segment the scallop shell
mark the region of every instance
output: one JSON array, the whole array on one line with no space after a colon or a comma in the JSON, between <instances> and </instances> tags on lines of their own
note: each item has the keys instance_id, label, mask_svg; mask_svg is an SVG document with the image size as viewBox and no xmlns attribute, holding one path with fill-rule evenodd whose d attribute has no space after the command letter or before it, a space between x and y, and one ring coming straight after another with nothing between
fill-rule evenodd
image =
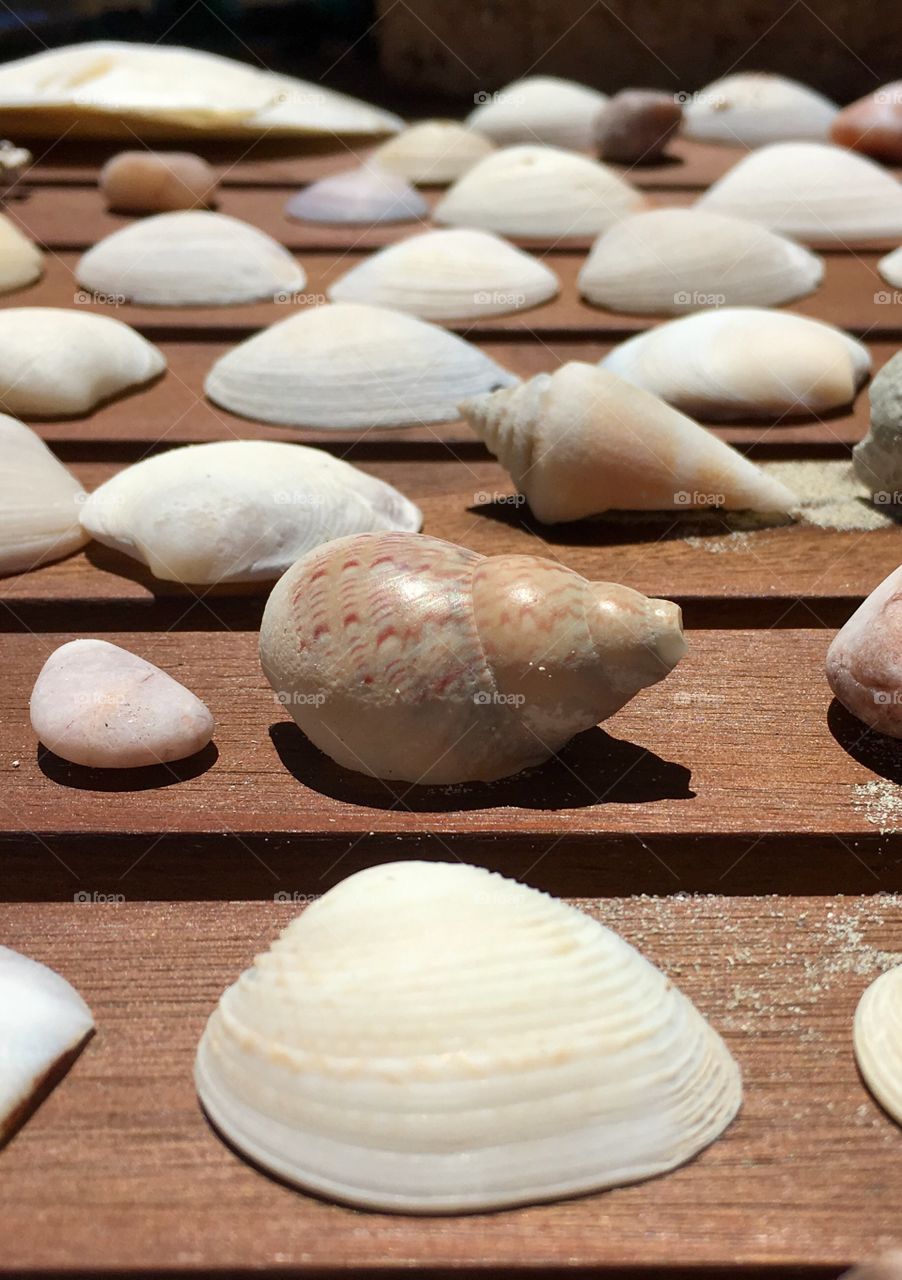
<instances>
[{"instance_id":1,"label":"scallop shell","mask_svg":"<svg viewBox=\"0 0 902 1280\"><path fill-rule=\"evenodd\" d=\"M273 689L311 742L341 766L377 777L432 784L495 780L546 760L575 735L615 713L640 690L665 678L685 651L678 608L668 601L651 600L623 586L590 582L555 561L520 555L487 557L437 539L400 533L356 536L332 542L300 560L276 586L266 607L261 633L261 662Z\"/></svg>"},{"instance_id":2,"label":"scallop shell","mask_svg":"<svg viewBox=\"0 0 902 1280\"><path fill-rule=\"evenodd\" d=\"M87 538L78 521L85 495L80 484L55 457L39 437L26 426L13 418L0 414L0 456L3 460L0 476L0 574L9 574L32 569L44 563L62 558L84 545Z\"/></svg>"},{"instance_id":3,"label":"scallop shell","mask_svg":"<svg viewBox=\"0 0 902 1280\"><path fill-rule=\"evenodd\" d=\"M902 738L902 594L902 567L895 570L878 585L852 615L834 638L827 652L826 665L827 681L836 698L856 717L877 731L895 738Z\"/></svg>"},{"instance_id":4,"label":"scallop shell","mask_svg":"<svg viewBox=\"0 0 902 1280\"><path fill-rule=\"evenodd\" d=\"M42 275L44 267L43 253L32 243L6 215L0 214L0 293L7 293L24 287L34 282Z\"/></svg>"},{"instance_id":5,"label":"scallop shell","mask_svg":"<svg viewBox=\"0 0 902 1280\"><path fill-rule=\"evenodd\" d=\"M4 946L0 946L0 1144L9 1139L39 1097L85 1041L93 1029L93 1017L86 1003L67 981L51 969Z\"/></svg>"},{"instance_id":6,"label":"scallop shell","mask_svg":"<svg viewBox=\"0 0 902 1280\"><path fill-rule=\"evenodd\" d=\"M455 120L421 120L380 145L373 154L373 160L383 168L415 184L424 185L443 185L455 181L494 150L494 144L487 138Z\"/></svg>"},{"instance_id":7,"label":"scallop shell","mask_svg":"<svg viewBox=\"0 0 902 1280\"><path fill-rule=\"evenodd\" d=\"M619 222L599 238L581 270L578 283L583 296L593 304L612 310L642 314L680 314L718 306L777 305L810 294L823 280L823 261L802 246L746 221L701 210L672 208L643 211Z\"/></svg>"},{"instance_id":8,"label":"scallop shell","mask_svg":"<svg viewBox=\"0 0 902 1280\"><path fill-rule=\"evenodd\" d=\"M850 404L872 365L867 348L834 326L790 313L751 308L724 308L682 317L645 332L617 346L600 363L603 368L656 395L683 412L706 420L769 419L801 414L821 414Z\"/></svg>"},{"instance_id":9,"label":"scallop shell","mask_svg":"<svg viewBox=\"0 0 902 1280\"><path fill-rule=\"evenodd\" d=\"M326 224L381 224L416 220L428 215L429 209L424 199L403 179L373 165L369 165L328 176L302 189L286 203L285 212L288 217L304 221Z\"/></svg>"},{"instance_id":10,"label":"scallop shell","mask_svg":"<svg viewBox=\"0 0 902 1280\"><path fill-rule=\"evenodd\" d=\"M552 374L542 373L517 387L463 402L461 412L510 474L539 520L548 523L575 520L617 509L656 510L721 507L762 512L788 512L798 503L795 495L724 442L653 395L596 366L575 362L564 365Z\"/></svg>"},{"instance_id":11,"label":"scallop shell","mask_svg":"<svg viewBox=\"0 0 902 1280\"><path fill-rule=\"evenodd\" d=\"M113 477L92 494L82 510L82 527L99 541L147 564L156 578L190 585L273 581L300 556L325 541L363 530L420 529L422 513L394 488L317 449L274 441L228 441L176 449L143 460Z\"/></svg>"},{"instance_id":12,"label":"scallop shell","mask_svg":"<svg viewBox=\"0 0 902 1280\"><path fill-rule=\"evenodd\" d=\"M221 357L207 376L204 388L212 400L233 412L259 421L342 430L378 427L397 427L456 420L461 398L517 383L518 379L472 345L445 330L405 314L363 304L339 303L302 311L257 334Z\"/></svg>"},{"instance_id":13,"label":"scallop shell","mask_svg":"<svg viewBox=\"0 0 902 1280\"><path fill-rule=\"evenodd\" d=\"M474 167L450 189L433 214L438 223L478 228L516 236L565 238L598 234L645 205L644 197L615 173L594 160L552 147L523 145L494 152Z\"/></svg>"},{"instance_id":14,"label":"scallop shell","mask_svg":"<svg viewBox=\"0 0 902 1280\"><path fill-rule=\"evenodd\" d=\"M893 1119L902 1125L902 964L886 971L867 988L857 1008L854 1023L854 1042L857 1061L865 1082L877 1100Z\"/></svg>"},{"instance_id":15,"label":"scallop shell","mask_svg":"<svg viewBox=\"0 0 902 1280\"><path fill-rule=\"evenodd\" d=\"M561 288L557 276L541 262L490 233L481 230L455 229L429 231L380 250L340 277L327 291L333 302L363 302L392 308L435 321L473 319L528 309L552 298Z\"/></svg>"},{"instance_id":16,"label":"scallop shell","mask_svg":"<svg viewBox=\"0 0 902 1280\"><path fill-rule=\"evenodd\" d=\"M167 365L163 353L130 327L114 318L70 309L37 307L0 309L0 407L13 414L39 418L86 413L105 400L160 375Z\"/></svg>"},{"instance_id":17,"label":"scallop shell","mask_svg":"<svg viewBox=\"0 0 902 1280\"><path fill-rule=\"evenodd\" d=\"M756 72L739 72L714 81L692 97L684 108L684 131L688 137L707 142L720 142L752 147L788 140L827 140L833 123L839 112L837 104L800 82L775 74Z\"/></svg>"},{"instance_id":18,"label":"scallop shell","mask_svg":"<svg viewBox=\"0 0 902 1280\"><path fill-rule=\"evenodd\" d=\"M574 150L587 150L592 147L595 120L608 99L604 94L576 82L549 76L534 76L514 82L494 94L476 95L481 100L465 121L468 126L483 133L500 145L519 143L545 143Z\"/></svg>"},{"instance_id":19,"label":"scallop shell","mask_svg":"<svg viewBox=\"0 0 902 1280\"><path fill-rule=\"evenodd\" d=\"M718 213L742 217L815 246L846 247L902 238L902 184L868 158L835 146L804 142L774 144L749 154L699 197L696 207Z\"/></svg>"},{"instance_id":20,"label":"scallop shell","mask_svg":"<svg viewBox=\"0 0 902 1280\"><path fill-rule=\"evenodd\" d=\"M227 215L201 210L188 210L157 215L129 225L109 235L84 254L75 269L79 283L104 301L126 301L155 306L206 306L231 305L282 296L283 300L305 286L306 276L299 263L281 245L255 227Z\"/></svg>"},{"instance_id":21,"label":"scallop shell","mask_svg":"<svg viewBox=\"0 0 902 1280\"><path fill-rule=\"evenodd\" d=\"M351 876L310 906L222 997L202 1036L194 1072L200 1100L220 1132L256 1163L297 1185L357 1206L410 1213L460 1213L555 1199L636 1181L672 1170L715 1141L731 1123L741 1104L740 1070L715 1030L670 980L617 934L570 905L474 866L410 861L374 867Z\"/></svg>"}]
</instances>

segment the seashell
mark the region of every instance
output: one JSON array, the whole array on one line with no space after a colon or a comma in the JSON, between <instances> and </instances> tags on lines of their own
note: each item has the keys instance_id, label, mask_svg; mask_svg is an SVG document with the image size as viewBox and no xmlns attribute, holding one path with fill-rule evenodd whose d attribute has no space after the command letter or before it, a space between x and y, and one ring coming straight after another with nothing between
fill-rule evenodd
<instances>
[{"instance_id":1,"label":"seashell","mask_svg":"<svg viewBox=\"0 0 902 1280\"><path fill-rule=\"evenodd\" d=\"M902 738L902 567L895 570L876 587L835 636L827 652L826 673L828 684L839 702L856 717L879 732L895 738Z\"/></svg>"},{"instance_id":2,"label":"seashell","mask_svg":"<svg viewBox=\"0 0 902 1280\"><path fill-rule=\"evenodd\" d=\"M303 289L307 278L299 263L275 240L251 225L225 215L200 209L159 214L115 231L85 253L75 268L79 284L103 298L160 306L206 306L231 305L271 298Z\"/></svg>"},{"instance_id":3,"label":"seashell","mask_svg":"<svg viewBox=\"0 0 902 1280\"><path fill-rule=\"evenodd\" d=\"M837 104L802 83L776 74L756 72L738 72L713 82L691 97L684 108L684 130L687 137L707 142L719 142L750 147L758 147L787 140L827 140L833 123L839 112Z\"/></svg>"},{"instance_id":4,"label":"seashell","mask_svg":"<svg viewBox=\"0 0 902 1280\"><path fill-rule=\"evenodd\" d=\"M105 400L160 375L167 365L163 353L126 324L110 317L64 308L37 307L0 309L0 407L13 414L39 418L86 413Z\"/></svg>"},{"instance_id":5,"label":"seashell","mask_svg":"<svg viewBox=\"0 0 902 1280\"><path fill-rule=\"evenodd\" d=\"M831 134L832 141L888 163L895 164L902 162L902 80L888 84L844 108L834 119Z\"/></svg>"},{"instance_id":6,"label":"seashell","mask_svg":"<svg viewBox=\"0 0 902 1280\"><path fill-rule=\"evenodd\" d=\"M280 1177L330 1198L367 1208L408 1213L463 1213L558 1199L640 1180L673 1170L721 1136L741 1106L741 1072L718 1034L674 983L621 937L574 907L502 876L465 864L407 861L373 867L351 876L309 906L222 996L201 1037L195 1068L197 1091L209 1118L242 1153Z\"/></svg>"},{"instance_id":7,"label":"seashell","mask_svg":"<svg viewBox=\"0 0 902 1280\"><path fill-rule=\"evenodd\" d=\"M538 519L547 523L576 520L614 510L683 510L697 506L769 512L788 512L799 502L793 493L711 433L653 395L596 366L572 361L551 374L543 373L516 387L466 401L460 407L464 416L509 473Z\"/></svg>"},{"instance_id":8,"label":"seashell","mask_svg":"<svg viewBox=\"0 0 902 1280\"><path fill-rule=\"evenodd\" d=\"M455 181L494 150L494 144L485 136L456 121L436 119L417 122L381 144L375 151L372 158L379 166L403 178L408 182L420 185L443 185Z\"/></svg>"},{"instance_id":9,"label":"seashell","mask_svg":"<svg viewBox=\"0 0 902 1280\"><path fill-rule=\"evenodd\" d=\"M6 1142L62 1071L66 1070L94 1028L93 1015L84 1000L64 978L46 966L4 946L0 946L0 1144Z\"/></svg>"},{"instance_id":10,"label":"seashell","mask_svg":"<svg viewBox=\"0 0 902 1280\"><path fill-rule=\"evenodd\" d=\"M16 419L0 414L0 456L3 460L0 476L0 574L10 574L32 569L44 563L59 559L80 548L88 540L78 521L85 495L80 484L57 459L37 435Z\"/></svg>"},{"instance_id":11,"label":"seashell","mask_svg":"<svg viewBox=\"0 0 902 1280\"><path fill-rule=\"evenodd\" d=\"M489 232L467 229L429 230L372 254L333 283L327 292L333 302L361 302L388 307L435 321L474 319L529 309L553 297L561 288L557 276L543 263Z\"/></svg>"},{"instance_id":12,"label":"seashell","mask_svg":"<svg viewBox=\"0 0 902 1280\"><path fill-rule=\"evenodd\" d=\"M0 293L7 293L31 284L42 275L44 267L43 253L22 233L12 220L5 215L0 214Z\"/></svg>"},{"instance_id":13,"label":"seashell","mask_svg":"<svg viewBox=\"0 0 902 1280\"><path fill-rule=\"evenodd\" d=\"M215 728L213 716L199 698L159 668L127 650L99 639L80 639L60 646L47 660L38 677L30 700L31 725L44 746L66 761L91 768L133 768L158 765L187 758L209 745Z\"/></svg>"},{"instance_id":14,"label":"seashell","mask_svg":"<svg viewBox=\"0 0 902 1280\"><path fill-rule=\"evenodd\" d=\"M902 248L897 248L880 259L877 265L877 269L882 277L895 288L902 287ZM885 300L889 302L890 298L883 297L878 293L876 300L879 302Z\"/></svg>"},{"instance_id":15,"label":"seashell","mask_svg":"<svg viewBox=\"0 0 902 1280\"><path fill-rule=\"evenodd\" d=\"M212 167L199 156L184 152L155 152L147 150L119 152L105 163L99 174L99 187L111 209L129 212L148 213L206 207L215 203L217 180Z\"/></svg>"},{"instance_id":16,"label":"seashell","mask_svg":"<svg viewBox=\"0 0 902 1280\"><path fill-rule=\"evenodd\" d=\"M487 557L437 539L405 534L373 534L328 543L298 562L277 584L266 607L261 632L261 662L268 679L304 733L324 753L344 767L377 777L433 784L496 780L546 760L575 735L613 714L642 689L665 678L685 651L679 608L668 601L651 600L623 586L590 582L556 562L523 555Z\"/></svg>"},{"instance_id":17,"label":"seashell","mask_svg":"<svg viewBox=\"0 0 902 1280\"><path fill-rule=\"evenodd\" d=\"M519 380L470 343L436 326L401 313L361 304L338 303L304 310L255 335L221 357L207 376L204 389L213 401L231 411L259 421L342 430L372 427L396 427L457 420L460 399L515 383Z\"/></svg>"},{"instance_id":18,"label":"seashell","mask_svg":"<svg viewBox=\"0 0 902 1280\"><path fill-rule=\"evenodd\" d=\"M646 204L644 197L624 180L592 159L553 147L522 145L491 153L455 184L433 212L436 222L465 227L475 227L515 236L563 238L597 234Z\"/></svg>"},{"instance_id":19,"label":"seashell","mask_svg":"<svg viewBox=\"0 0 902 1280\"><path fill-rule=\"evenodd\" d=\"M835 146L804 142L774 144L749 154L699 197L695 208L744 218L815 246L848 247L849 243L864 244L902 238L902 185L878 165L864 157Z\"/></svg>"},{"instance_id":20,"label":"seashell","mask_svg":"<svg viewBox=\"0 0 902 1280\"><path fill-rule=\"evenodd\" d=\"M872 366L867 348L834 326L790 313L751 308L723 308L682 317L640 334L616 347L600 363L601 367L658 396L685 413L708 420L722 421L739 418L770 419L792 415L825 413L851 403Z\"/></svg>"},{"instance_id":21,"label":"seashell","mask_svg":"<svg viewBox=\"0 0 902 1280\"><path fill-rule=\"evenodd\" d=\"M902 353L897 353L883 367L874 378L869 388L870 410L870 423L867 436L853 448L854 471L858 477L882 503L899 504L902 491Z\"/></svg>"},{"instance_id":22,"label":"seashell","mask_svg":"<svg viewBox=\"0 0 902 1280\"><path fill-rule=\"evenodd\" d=\"M750 222L697 209L666 208L640 212L617 223L598 239L579 274L580 291L589 302L607 309L642 314L680 314L714 306L778 305L809 294L822 282L824 263L807 249Z\"/></svg>"},{"instance_id":23,"label":"seashell","mask_svg":"<svg viewBox=\"0 0 902 1280\"><path fill-rule=\"evenodd\" d=\"M33 161L32 153L28 149L17 146L8 139L1 139L0 144L0 197L7 198L19 185Z\"/></svg>"},{"instance_id":24,"label":"seashell","mask_svg":"<svg viewBox=\"0 0 902 1280\"><path fill-rule=\"evenodd\" d=\"M536 76L519 80L491 95L477 95L482 100L466 119L467 126L484 134L500 145L519 143L545 143L574 150L588 150L592 146L595 120L608 99L604 94L576 82L549 76Z\"/></svg>"},{"instance_id":25,"label":"seashell","mask_svg":"<svg viewBox=\"0 0 902 1280\"><path fill-rule=\"evenodd\" d=\"M615 94L601 110L595 121L594 143L602 160L629 165L649 164L658 161L665 152L668 143L681 127L683 112L681 104L673 95L654 90L626 89Z\"/></svg>"},{"instance_id":26,"label":"seashell","mask_svg":"<svg viewBox=\"0 0 902 1280\"><path fill-rule=\"evenodd\" d=\"M388 529L419 530L422 512L391 486L318 449L274 441L228 441L175 449L146 459L118 473L92 494L82 509L82 526L95 539L145 563L157 579L193 585L273 581L299 557L329 539L363 531Z\"/></svg>"},{"instance_id":27,"label":"seashell","mask_svg":"<svg viewBox=\"0 0 902 1280\"><path fill-rule=\"evenodd\" d=\"M872 1262L863 1264L843 1273L839 1280L902 1280L902 1250L890 1250Z\"/></svg>"},{"instance_id":28,"label":"seashell","mask_svg":"<svg viewBox=\"0 0 902 1280\"><path fill-rule=\"evenodd\" d=\"M304 221L328 224L376 224L408 221L427 217L429 209L425 201L404 179L372 165L364 166L326 177L302 189L286 203L285 212L288 217Z\"/></svg>"},{"instance_id":29,"label":"seashell","mask_svg":"<svg viewBox=\"0 0 902 1280\"><path fill-rule=\"evenodd\" d=\"M866 1085L880 1104L895 1121L902 1125L902 964L884 972L865 991L857 1008L854 1021L854 1045L857 1062Z\"/></svg>"}]
</instances>

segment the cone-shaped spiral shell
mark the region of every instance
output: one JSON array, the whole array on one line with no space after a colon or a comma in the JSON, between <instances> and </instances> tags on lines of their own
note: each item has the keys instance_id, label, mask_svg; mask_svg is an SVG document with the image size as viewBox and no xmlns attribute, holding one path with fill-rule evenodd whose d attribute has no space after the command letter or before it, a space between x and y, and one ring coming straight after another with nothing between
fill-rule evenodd
<instances>
[{"instance_id":1,"label":"cone-shaped spiral shell","mask_svg":"<svg viewBox=\"0 0 902 1280\"><path fill-rule=\"evenodd\" d=\"M462 398L517 383L518 379L468 342L436 326L404 314L362 304L338 303L304 310L254 336L220 358L209 372L204 388L212 400L235 413L265 422L340 430L370 427L398 427L455 420L459 416L457 406Z\"/></svg>"},{"instance_id":2,"label":"cone-shaped spiral shell","mask_svg":"<svg viewBox=\"0 0 902 1280\"><path fill-rule=\"evenodd\" d=\"M871 368L867 347L830 325L790 313L751 308L724 308L683 317L644 332L614 348L600 363L603 368L656 395L687 414L711 421L740 418L769 419L790 415L825 413L850 403Z\"/></svg>"},{"instance_id":3,"label":"cone-shaped spiral shell","mask_svg":"<svg viewBox=\"0 0 902 1280\"><path fill-rule=\"evenodd\" d=\"M380 145L373 154L373 160L382 167L414 184L427 185L443 185L458 179L494 149L494 144L485 136L454 120L425 120L412 125Z\"/></svg>"},{"instance_id":4,"label":"cone-shaped spiral shell","mask_svg":"<svg viewBox=\"0 0 902 1280\"><path fill-rule=\"evenodd\" d=\"M546 265L491 233L479 230L453 229L426 232L378 251L340 277L328 290L332 302L364 302L404 311L434 321L476 318L524 310L552 298L559 291L559 279Z\"/></svg>"},{"instance_id":5,"label":"cone-shaped spiral shell","mask_svg":"<svg viewBox=\"0 0 902 1280\"><path fill-rule=\"evenodd\" d=\"M0 214L0 293L6 293L26 286L37 280L43 272L43 253L19 229L6 215Z\"/></svg>"},{"instance_id":6,"label":"cone-shaped spiral shell","mask_svg":"<svg viewBox=\"0 0 902 1280\"><path fill-rule=\"evenodd\" d=\"M798 504L795 495L724 442L653 395L596 366L575 362L562 366L553 374L542 373L517 387L464 402L460 407L465 417L508 471L539 520L549 523L581 519L615 509L638 510L686 509L696 506L785 513Z\"/></svg>"},{"instance_id":7,"label":"cone-shaped spiral shell","mask_svg":"<svg viewBox=\"0 0 902 1280\"><path fill-rule=\"evenodd\" d=\"M85 495L80 484L57 459L38 436L22 423L5 415L0 415L0 574L20 572L63 557L80 548L89 539L78 521Z\"/></svg>"},{"instance_id":8,"label":"cone-shaped spiral shell","mask_svg":"<svg viewBox=\"0 0 902 1280\"><path fill-rule=\"evenodd\" d=\"M586 300L608 309L639 314L681 314L719 306L774 306L805 296L817 288L823 277L823 262L800 245L742 219L717 215L697 208L641 211L615 224L598 239L579 274L579 287Z\"/></svg>"},{"instance_id":9,"label":"cone-shaped spiral shell","mask_svg":"<svg viewBox=\"0 0 902 1280\"><path fill-rule=\"evenodd\" d=\"M839 111L838 106L823 95L794 80L770 73L739 72L713 82L693 96L684 108L684 130L687 136L698 140L756 147L785 140L827 140L833 122Z\"/></svg>"},{"instance_id":10,"label":"cone-shaped spiral shell","mask_svg":"<svg viewBox=\"0 0 902 1280\"><path fill-rule=\"evenodd\" d=\"M524 142L531 143L546 143L575 150L586 150L592 147L595 120L607 100L606 95L576 82L549 76L535 76L514 82L494 94L478 95L482 99L466 119L467 126L483 133L500 145Z\"/></svg>"},{"instance_id":11,"label":"cone-shaped spiral shell","mask_svg":"<svg viewBox=\"0 0 902 1280\"><path fill-rule=\"evenodd\" d=\"M740 1071L715 1030L666 976L614 932L567 904L478 867L412 861L377 866L350 877L308 908L223 996L204 1030L196 1063L197 1090L210 1118L231 1142L263 1167L304 1188L368 1208L407 1212L465 1212L554 1199L640 1180L678 1167L721 1135L742 1102Z\"/></svg>"},{"instance_id":12,"label":"cone-shaped spiral shell","mask_svg":"<svg viewBox=\"0 0 902 1280\"><path fill-rule=\"evenodd\" d=\"M100 241L81 258L75 271L80 285L102 298L163 306L207 306L230 305L271 298L303 289L306 279L303 269L287 250L259 229L226 215L203 210L189 210L160 214L126 226Z\"/></svg>"},{"instance_id":13,"label":"cone-shaped spiral shell","mask_svg":"<svg viewBox=\"0 0 902 1280\"><path fill-rule=\"evenodd\" d=\"M434 212L436 222L463 227L476 227L508 235L563 238L598 234L646 204L643 196L615 173L592 159L553 147L521 145L493 153L474 167L449 190Z\"/></svg>"},{"instance_id":14,"label":"cone-shaped spiral shell","mask_svg":"<svg viewBox=\"0 0 902 1280\"><path fill-rule=\"evenodd\" d=\"M547 759L575 735L613 714L643 688L667 676L684 652L679 609L668 601L651 600L623 586L589 582L556 562L528 556L486 557L431 537L385 534L346 538L301 559L278 583L267 604L261 632L261 665L281 701L314 744L344 767L379 777L440 784L501 778Z\"/></svg>"},{"instance_id":15,"label":"cone-shaped spiral shell","mask_svg":"<svg viewBox=\"0 0 902 1280\"><path fill-rule=\"evenodd\" d=\"M294 195L285 206L286 216L299 220L327 224L377 224L410 221L425 217L428 213L428 206L423 198L402 178L372 165L365 165L358 168L331 175L311 184Z\"/></svg>"},{"instance_id":16,"label":"cone-shaped spiral shell","mask_svg":"<svg viewBox=\"0 0 902 1280\"><path fill-rule=\"evenodd\" d=\"M30 417L48 417L86 413L102 401L158 376L167 365L163 353L129 326L113 318L73 309L35 307L0 309L0 407L10 413Z\"/></svg>"},{"instance_id":17,"label":"cone-shaped spiral shell","mask_svg":"<svg viewBox=\"0 0 902 1280\"><path fill-rule=\"evenodd\" d=\"M896 81L886 85L844 108L834 120L831 135L833 141L888 163L897 164L902 160L902 81Z\"/></svg>"},{"instance_id":18,"label":"cone-shaped spiral shell","mask_svg":"<svg viewBox=\"0 0 902 1280\"><path fill-rule=\"evenodd\" d=\"M43 1091L70 1055L77 1051L93 1029L93 1017L86 1003L67 981L51 969L4 946L0 946L0 1145L8 1138L26 1116L36 1095Z\"/></svg>"},{"instance_id":19,"label":"cone-shaped spiral shell","mask_svg":"<svg viewBox=\"0 0 902 1280\"><path fill-rule=\"evenodd\" d=\"M894 571L875 588L837 634L828 650L826 662L827 680L837 699L854 715L878 732L902 739L902 567Z\"/></svg>"},{"instance_id":20,"label":"cone-shaped spiral shell","mask_svg":"<svg viewBox=\"0 0 902 1280\"><path fill-rule=\"evenodd\" d=\"M826 144L800 142L772 144L746 156L700 197L696 207L749 220L812 245L841 247L902 239L902 184L873 161L844 149Z\"/></svg>"},{"instance_id":21,"label":"cone-shaped spiral shell","mask_svg":"<svg viewBox=\"0 0 902 1280\"><path fill-rule=\"evenodd\" d=\"M870 422L868 433L853 449L854 472L882 504L898 505L902 500L898 495L902 493L902 352L898 352L882 367L869 386Z\"/></svg>"},{"instance_id":22,"label":"cone-shaped spiral shell","mask_svg":"<svg viewBox=\"0 0 902 1280\"><path fill-rule=\"evenodd\" d=\"M82 525L97 540L145 563L158 579L190 584L273 581L304 553L328 540L364 530L419 529L423 520L418 509L391 486L318 449L274 441L229 441L177 449L149 458L117 474L92 494L82 510Z\"/></svg>"},{"instance_id":23,"label":"cone-shaped spiral shell","mask_svg":"<svg viewBox=\"0 0 902 1280\"><path fill-rule=\"evenodd\" d=\"M856 1058L865 1082L877 1100L894 1120L902 1125L902 964L885 972L870 985L862 997L856 1012L854 1024L854 1039Z\"/></svg>"}]
</instances>

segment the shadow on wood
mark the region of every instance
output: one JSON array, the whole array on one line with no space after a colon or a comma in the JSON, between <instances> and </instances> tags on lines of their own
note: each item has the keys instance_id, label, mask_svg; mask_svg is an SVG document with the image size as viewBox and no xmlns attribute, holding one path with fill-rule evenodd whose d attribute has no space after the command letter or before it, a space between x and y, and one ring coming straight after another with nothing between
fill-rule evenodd
<instances>
[{"instance_id":1,"label":"shadow on wood","mask_svg":"<svg viewBox=\"0 0 902 1280\"><path fill-rule=\"evenodd\" d=\"M201 751L183 760L146 767L117 769L101 768L89 768L66 761L41 744L38 748L38 764L43 774L51 781L65 787L87 791L112 793L135 792L160 789L196 778L207 772L220 757L215 744L211 743Z\"/></svg>"},{"instance_id":2,"label":"shadow on wood","mask_svg":"<svg viewBox=\"0 0 902 1280\"><path fill-rule=\"evenodd\" d=\"M870 727L849 712L835 697L829 706L827 720L830 731L837 743L854 759L879 776L894 783L902 783L902 741L880 733Z\"/></svg>"}]
</instances>

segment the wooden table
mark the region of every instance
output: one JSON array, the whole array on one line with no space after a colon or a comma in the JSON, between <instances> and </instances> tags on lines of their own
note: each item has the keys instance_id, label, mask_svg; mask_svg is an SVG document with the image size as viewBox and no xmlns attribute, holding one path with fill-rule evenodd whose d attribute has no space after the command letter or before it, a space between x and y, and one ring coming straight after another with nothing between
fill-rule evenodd
<instances>
[{"instance_id":1,"label":"wooden table","mask_svg":"<svg viewBox=\"0 0 902 1280\"><path fill-rule=\"evenodd\" d=\"M832 632L902 556L902 531L844 532L802 527L771 529L733 541L680 516L643 525L603 522L544 529L504 500L512 485L465 424L353 435L269 428L233 417L203 399L202 377L217 356L249 332L286 315L286 307L269 304L219 310L115 309L165 350L170 369L160 381L78 419L33 424L89 487L156 448L229 437L294 439L319 444L396 484L424 507L426 532L490 553L528 550L683 604L691 650L672 676L528 777L447 791L384 784L342 772L309 745L273 698L255 660L262 596L193 595L155 583L138 566L98 547L0 584L4 678L0 687L0 940L56 967L80 989L95 1011L99 1031L63 1082L0 1156L0 1274L364 1275L408 1272L631 1276L826 1276L902 1237L902 1134L864 1090L853 1063L850 1020L863 987L902 952L902 747L869 733L831 700L822 669ZM582 902L670 973L720 1028L743 1067L747 1096L739 1122L698 1160L664 1179L552 1206L457 1219L413 1219L354 1212L294 1192L249 1167L210 1131L193 1096L191 1061L204 1020L222 990L308 898L374 861L414 856L467 858ZM103 775L68 765L37 747L27 720L27 698L42 661L60 643L79 634L105 636L159 663L208 701L219 722L214 747L180 767ZM364 253L411 230L351 233L287 222L281 208L296 185L349 164L347 149L302 155L214 153L225 175L222 208L275 234L304 261L311 298ZM83 305L72 271L80 252L127 219L106 213L94 183L105 149L51 148L11 214L48 248L46 276L3 304ZM575 281L586 243L536 247L563 279L561 297L533 311L458 328L522 376L577 358L593 360L649 320L601 312L579 301ZM793 309L842 324L865 337L879 366L898 349L902 306L877 302L876 252L829 255L825 286ZM868 425L865 394L851 411L820 422L716 428L755 458L843 458ZM686 204L734 158L727 152L681 143L678 162L635 175L655 202Z\"/></svg>"}]
</instances>

